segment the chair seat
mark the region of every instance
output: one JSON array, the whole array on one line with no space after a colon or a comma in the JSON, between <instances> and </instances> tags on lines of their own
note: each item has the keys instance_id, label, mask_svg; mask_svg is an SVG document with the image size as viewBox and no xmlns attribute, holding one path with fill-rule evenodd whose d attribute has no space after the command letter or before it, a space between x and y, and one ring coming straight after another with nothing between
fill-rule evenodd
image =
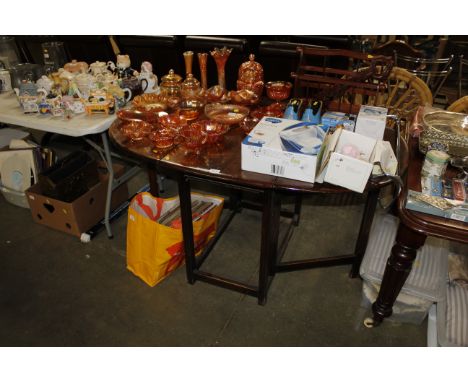
<instances>
[{"instance_id":1,"label":"chair seat","mask_svg":"<svg viewBox=\"0 0 468 382\"><path fill-rule=\"evenodd\" d=\"M446 300L443 301L437 304L437 326L438 342L440 346L468 346L468 288L453 284L447 284L446 293Z\"/></svg>"},{"instance_id":2,"label":"chair seat","mask_svg":"<svg viewBox=\"0 0 468 382\"><path fill-rule=\"evenodd\" d=\"M442 301L445 297L445 286L448 269L447 257L448 249L448 242L440 239L429 237L423 247L419 249L412 269L405 284L402 289L402 293L428 300L434 302ZM370 234L368 245L361 265L360 272L361 277L365 280L373 283L380 284L382 280L387 260L390 255L395 239L399 223L399 219L392 215L388 214L377 214L374 219Z\"/></svg>"}]
</instances>

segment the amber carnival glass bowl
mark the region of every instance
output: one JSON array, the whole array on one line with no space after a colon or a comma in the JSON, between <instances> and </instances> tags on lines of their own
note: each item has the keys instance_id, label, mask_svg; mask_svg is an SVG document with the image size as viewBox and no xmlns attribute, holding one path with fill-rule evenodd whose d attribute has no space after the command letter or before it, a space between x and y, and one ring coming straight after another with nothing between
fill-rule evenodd
<instances>
[{"instance_id":1,"label":"amber carnival glass bowl","mask_svg":"<svg viewBox=\"0 0 468 382\"><path fill-rule=\"evenodd\" d=\"M285 100L290 97L292 87L292 83L285 81L270 81L265 84L266 93L269 98L273 100L277 103L281 103L279 102Z\"/></svg>"},{"instance_id":2,"label":"amber carnival glass bowl","mask_svg":"<svg viewBox=\"0 0 468 382\"><path fill-rule=\"evenodd\" d=\"M206 144L213 144L222 141L223 137L229 130L229 126L212 120L203 120L201 121L197 121L192 124L195 128L199 128L207 134Z\"/></svg>"},{"instance_id":3,"label":"amber carnival glass bowl","mask_svg":"<svg viewBox=\"0 0 468 382\"><path fill-rule=\"evenodd\" d=\"M160 117L167 114L165 111L144 111L130 108L128 109L124 109L118 110L116 114L118 119L124 122L137 121L143 121L148 123L153 124L157 123Z\"/></svg>"},{"instance_id":4,"label":"amber carnival glass bowl","mask_svg":"<svg viewBox=\"0 0 468 382\"><path fill-rule=\"evenodd\" d=\"M206 117L213 121L228 125L237 124L241 122L249 113L249 109L247 107L239 105L227 104L214 103L212 104L207 104L204 109Z\"/></svg>"},{"instance_id":5,"label":"amber carnival glass bowl","mask_svg":"<svg viewBox=\"0 0 468 382\"><path fill-rule=\"evenodd\" d=\"M207 141L208 136L200 124L196 123L192 123L192 124L184 126L180 131L180 135L183 139L184 144L187 148L192 149L198 149L202 147Z\"/></svg>"}]
</instances>

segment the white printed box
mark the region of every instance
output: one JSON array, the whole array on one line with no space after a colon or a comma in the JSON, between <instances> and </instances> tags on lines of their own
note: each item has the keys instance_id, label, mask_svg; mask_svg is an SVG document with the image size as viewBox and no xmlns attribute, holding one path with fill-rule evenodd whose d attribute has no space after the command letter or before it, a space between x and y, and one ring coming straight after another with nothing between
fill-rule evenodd
<instances>
[{"instance_id":1,"label":"white printed box","mask_svg":"<svg viewBox=\"0 0 468 382\"><path fill-rule=\"evenodd\" d=\"M293 120L269 117L263 117L242 143L241 159L241 169L245 170L313 183L315 179L317 156L326 133L314 124Z\"/></svg>"}]
</instances>

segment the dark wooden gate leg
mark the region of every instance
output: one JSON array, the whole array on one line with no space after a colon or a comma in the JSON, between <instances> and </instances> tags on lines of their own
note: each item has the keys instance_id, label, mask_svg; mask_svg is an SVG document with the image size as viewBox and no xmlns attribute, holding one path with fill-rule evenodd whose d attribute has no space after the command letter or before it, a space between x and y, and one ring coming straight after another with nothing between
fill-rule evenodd
<instances>
[{"instance_id":1,"label":"dark wooden gate leg","mask_svg":"<svg viewBox=\"0 0 468 382\"><path fill-rule=\"evenodd\" d=\"M147 171L149 182L151 195L158 197L160 192L159 187L157 180L157 174L155 169L153 165L149 164L147 166Z\"/></svg>"},{"instance_id":2,"label":"dark wooden gate leg","mask_svg":"<svg viewBox=\"0 0 468 382\"><path fill-rule=\"evenodd\" d=\"M380 324L384 318L391 316L393 305L396 299L408 277L418 250L425 242L426 236L411 230L401 223L400 223L397 234L396 243L393 247L389 258L387 262L380 290L376 301L372 306L374 326Z\"/></svg>"},{"instance_id":3,"label":"dark wooden gate leg","mask_svg":"<svg viewBox=\"0 0 468 382\"><path fill-rule=\"evenodd\" d=\"M353 278L357 277L359 273L359 269L364 255L367 247L370 231L378 200L379 190L373 189L375 190L369 190L368 193L361 222L361 224L356 243L355 247L354 256L355 256L349 276Z\"/></svg>"},{"instance_id":4,"label":"dark wooden gate leg","mask_svg":"<svg viewBox=\"0 0 468 382\"><path fill-rule=\"evenodd\" d=\"M267 293L269 285L269 277L274 269L277 258L280 215L281 204L279 195L274 190L266 190L264 197L262 219L261 246L259 277L259 283L258 304L263 305L266 303Z\"/></svg>"},{"instance_id":5,"label":"dark wooden gate leg","mask_svg":"<svg viewBox=\"0 0 468 382\"><path fill-rule=\"evenodd\" d=\"M193 230L190 184L188 179L187 179L182 175L178 177L178 190L180 201L181 216L184 248L185 254L185 260L187 279L190 284L194 284L195 280L194 271L196 267L195 254L195 250Z\"/></svg>"},{"instance_id":6,"label":"dark wooden gate leg","mask_svg":"<svg viewBox=\"0 0 468 382\"><path fill-rule=\"evenodd\" d=\"M301 211L302 203L302 194L297 194L296 196L295 194L294 201L295 199L294 207L293 224L296 226L300 225L299 224Z\"/></svg>"}]
</instances>

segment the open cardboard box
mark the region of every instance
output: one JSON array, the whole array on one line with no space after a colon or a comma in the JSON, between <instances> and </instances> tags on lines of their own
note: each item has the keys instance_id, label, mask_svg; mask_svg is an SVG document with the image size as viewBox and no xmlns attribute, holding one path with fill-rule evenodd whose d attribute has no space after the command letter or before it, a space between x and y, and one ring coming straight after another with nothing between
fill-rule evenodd
<instances>
[{"instance_id":1,"label":"open cardboard box","mask_svg":"<svg viewBox=\"0 0 468 382\"><path fill-rule=\"evenodd\" d=\"M355 133L342 129L338 129L333 133L327 135L325 139L318 157L318 161L316 181L322 183L323 181L344 187L354 191L362 193L372 172L374 167L374 163L380 162L387 173L394 175L396 173L397 161L390 144L384 141L378 141L372 138ZM342 154L344 146L351 146L359 149L359 155L357 158Z\"/></svg>"},{"instance_id":2,"label":"open cardboard box","mask_svg":"<svg viewBox=\"0 0 468 382\"><path fill-rule=\"evenodd\" d=\"M100 181L87 192L73 201L68 203L45 196L41 194L40 184L36 184L29 188L26 192L32 215L34 221L54 229L62 231L73 235L79 237L104 218L107 191L108 177L107 171L104 172L100 171L99 174ZM123 183L112 192L111 209L114 209L128 199L128 191L127 184ZM113 167L116 179L124 173L124 166L115 163Z\"/></svg>"}]
</instances>

